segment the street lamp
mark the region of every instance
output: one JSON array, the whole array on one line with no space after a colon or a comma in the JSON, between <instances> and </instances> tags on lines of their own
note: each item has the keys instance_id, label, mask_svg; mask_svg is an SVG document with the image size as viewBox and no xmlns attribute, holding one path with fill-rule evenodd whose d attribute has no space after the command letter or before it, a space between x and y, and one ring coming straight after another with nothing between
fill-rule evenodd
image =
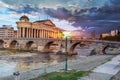
<instances>
[{"instance_id":1,"label":"street lamp","mask_svg":"<svg viewBox=\"0 0 120 80\"><path fill-rule=\"evenodd\" d=\"M71 35L71 33L69 32L63 32L65 40L65 51L66 55L65 64L65 72L67 72L68 68L68 49L67 51L68 47L68 42L67 44L68 40L68 37L72 36Z\"/></svg>"}]
</instances>

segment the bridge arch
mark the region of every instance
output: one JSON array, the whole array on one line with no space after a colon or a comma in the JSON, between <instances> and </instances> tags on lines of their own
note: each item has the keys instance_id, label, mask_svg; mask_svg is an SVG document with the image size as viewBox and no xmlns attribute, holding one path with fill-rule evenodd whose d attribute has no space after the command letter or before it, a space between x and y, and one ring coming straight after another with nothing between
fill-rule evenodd
<instances>
[{"instance_id":1,"label":"bridge arch","mask_svg":"<svg viewBox=\"0 0 120 80\"><path fill-rule=\"evenodd\" d=\"M72 54L77 54L77 51L76 53L75 48L79 45L81 47L86 46L88 44L85 42L77 42L73 43L69 49L69 53Z\"/></svg>"},{"instance_id":2,"label":"bridge arch","mask_svg":"<svg viewBox=\"0 0 120 80\"><path fill-rule=\"evenodd\" d=\"M32 46L34 43L34 41L28 41L25 46L26 49L29 50L30 50Z\"/></svg>"},{"instance_id":3,"label":"bridge arch","mask_svg":"<svg viewBox=\"0 0 120 80\"><path fill-rule=\"evenodd\" d=\"M4 40L0 39L0 48L3 48Z\"/></svg>"},{"instance_id":4,"label":"bridge arch","mask_svg":"<svg viewBox=\"0 0 120 80\"><path fill-rule=\"evenodd\" d=\"M52 50L56 50L56 46L59 46L57 45L59 44L54 41L50 41L46 43L44 47L44 51L51 52Z\"/></svg>"},{"instance_id":5,"label":"bridge arch","mask_svg":"<svg viewBox=\"0 0 120 80\"><path fill-rule=\"evenodd\" d=\"M105 54L120 54L120 50L119 53L110 53L106 51L107 49L111 48L113 51L113 49L118 47L119 46L114 46L109 44L105 46L102 51L104 55ZM112 52L111 50L110 52Z\"/></svg>"},{"instance_id":6,"label":"bridge arch","mask_svg":"<svg viewBox=\"0 0 120 80\"><path fill-rule=\"evenodd\" d=\"M11 49L15 49L19 44L17 40L13 40L13 42L12 40L9 46Z\"/></svg>"}]
</instances>

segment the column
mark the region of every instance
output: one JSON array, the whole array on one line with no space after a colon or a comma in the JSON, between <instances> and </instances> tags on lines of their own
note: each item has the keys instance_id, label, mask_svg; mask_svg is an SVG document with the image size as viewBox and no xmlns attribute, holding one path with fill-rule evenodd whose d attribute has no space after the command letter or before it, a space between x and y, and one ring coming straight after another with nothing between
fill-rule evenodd
<instances>
[{"instance_id":1,"label":"column","mask_svg":"<svg viewBox=\"0 0 120 80\"><path fill-rule=\"evenodd\" d=\"M43 39L43 28L41 31L41 36Z\"/></svg>"},{"instance_id":2,"label":"column","mask_svg":"<svg viewBox=\"0 0 120 80\"><path fill-rule=\"evenodd\" d=\"M27 30L27 38L29 38L29 28L27 28L26 32Z\"/></svg>"},{"instance_id":3,"label":"column","mask_svg":"<svg viewBox=\"0 0 120 80\"><path fill-rule=\"evenodd\" d=\"M48 30L46 30L46 38L48 38Z\"/></svg>"},{"instance_id":4,"label":"column","mask_svg":"<svg viewBox=\"0 0 120 80\"><path fill-rule=\"evenodd\" d=\"M51 31L49 31L49 38L51 38Z\"/></svg>"},{"instance_id":5,"label":"column","mask_svg":"<svg viewBox=\"0 0 120 80\"><path fill-rule=\"evenodd\" d=\"M38 30L38 38L40 38L40 30Z\"/></svg>"},{"instance_id":6,"label":"column","mask_svg":"<svg viewBox=\"0 0 120 80\"><path fill-rule=\"evenodd\" d=\"M54 35L52 30L52 36L54 39Z\"/></svg>"},{"instance_id":7,"label":"column","mask_svg":"<svg viewBox=\"0 0 120 80\"><path fill-rule=\"evenodd\" d=\"M34 38L36 38L36 32L34 28Z\"/></svg>"},{"instance_id":8,"label":"column","mask_svg":"<svg viewBox=\"0 0 120 80\"><path fill-rule=\"evenodd\" d=\"M50 31L48 31L48 38L50 38Z\"/></svg>"},{"instance_id":9,"label":"column","mask_svg":"<svg viewBox=\"0 0 120 80\"><path fill-rule=\"evenodd\" d=\"M45 30L43 28L43 38L45 38Z\"/></svg>"},{"instance_id":10,"label":"column","mask_svg":"<svg viewBox=\"0 0 120 80\"><path fill-rule=\"evenodd\" d=\"M21 39L23 36L23 28L21 26L21 33L20 31L21 35L20 33Z\"/></svg>"},{"instance_id":11,"label":"column","mask_svg":"<svg viewBox=\"0 0 120 80\"><path fill-rule=\"evenodd\" d=\"M42 30L40 28L39 37L42 38Z\"/></svg>"},{"instance_id":12,"label":"column","mask_svg":"<svg viewBox=\"0 0 120 80\"><path fill-rule=\"evenodd\" d=\"M53 39L53 31L51 31L52 37Z\"/></svg>"},{"instance_id":13,"label":"column","mask_svg":"<svg viewBox=\"0 0 120 80\"><path fill-rule=\"evenodd\" d=\"M39 30L37 30L38 34L37 32L38 35L38 39L39 37Z\"/></svg>"},{"instance_id":14,"label":"column","mask_svg":"<svg viewBox=\"0 0 120 80\"><path fill-rule=\"evenodd\" d=\"M39 37L39 30L38 28L38 34L37 32L38 35L38 39Z\"/></svg>"},{"instance_id":15,"label":"column","mask_svg":"<svg viewBox=\"0 0 120 80\"><path fill-rule=\"evenodd\" d=\"M19 36L21 39L21 28L20 26Z\"/></svg>"},{"instance_id":16,"label":"column","mask_svg":"<svg viewBox=\"0 0 120 80\"><path fill-rule=\"evenodd\" d=\"M26 38L28 38L28 28L26 28Z\"/></svg>"},{"instance_id":17,"label":"column","mask_svg":"<svg viewBox=\"0 0 120 80\"><path fill-rule=\"evenodd\" d=\"M42 33L43 35L42 35L44 39L44 29L43 28Z\"/></svg>"},{"instance_id":18,"label":"column","mask_svg":"<svg viewBox=\"0 0 120 80\"><path fill-rule=\"evenodd\" d=\"M23 32L22 36L24 39L25 35L25 28L23 28L22 31Z\"/></svg>"},{"instance_id":19,"label":"column","mask_svg":"<svg viewBox=\"0 0 120 80\"><path fill-rule=\"evenodd\" d=\"M51 39L53 37L52 34L52 30L51 33Z\"/></svg>"},{"instance_id":20,"label":"column","mask_svg":"<svg viewBox=\"0 0 120 80\"><path fill-rule=\"evenodd\" d=\"M25 38L27 38L27 28L25 28L24 32L25 30Z\"/></svg>"},{"instance_id":21,"label":"column","mask_svg":"<svg viewBox=\"0 0 120 80\"><path fill-rule=\"evenodd\" d=\"M35 35L37 39L37 29L35 29Z\"/></svg>"},{"instance_id":22,"label":"column","mask_svg":"<svg viewBox=\"0 0 120 80\"><path fill-rule=\"evenodd\" d=\"M44 30L44 38L46 38L46 30Z\"/></svg>"},{"instance_id":23,"label":"column","mask_svg":"<svg viewBox=\"0 0 120 80\"><path fill-rule=\"evenodd\" d=\"M55 39L55 32L53 32L53 36Z\"/></svg>"},{"instance_id":24,"label":"column","mask_svg":"<svg viewBox=\"0 0 120 80\"><path fill-rule=\"evenodd\" d=\"M29 33L28 38L30 38L30 28L28 28L28 35Z\"/></svg>"},{"instance_id":25,"label":"column","mask_svg":"<svg viewBox=\"0 0 120 80\"><path fill-rule=\"evenodd\" d=\"M35 29L36 35L35 33L37 39L37 29Z\"/></svg>"},{"instance_id":26,"label":"column","mask_svg":"<svg viewBox=\"0 0 120 80\"><path fill-rule=\"evenodd\" d=\"M57 38L57 32L55 32L55 38Z\"/></svg>"},{"instance_id":27,"label":"column","mask_svg":"<svg viewBox=\"0 0 120 80\"><path fill-rule=\"evenodd\" d=\"M43 29L41 29L41 38L43 38Z\"/></svg>"},{"instance_id":28,"label":"column","mask_svg":"<svg viewBox=\"0 0 120 80\"><path fill-rule=\"evenodd\" d=\"M34 38L36 38L36 30L34 28Z\"/></svg>"},{"instance_id":29,"label":"column","mask_svg":"<svg viewBox=\"0 0 120 80\"><path fill-rule=\"evenodd\" d=\"M19 27L18 29L18 33L17 31L18 38L21 38L21 27Z\"/></svg>"},{"instance_id":30,"label":"column","mask_svg":"<svg viewBox=\"0 0 120 80\"><path fill-rule=\"evenodd\" d=\"M30 32L30 37L33 38L33 29L31 27Z\"/></svg>"},{"instance_id":31,"label":"column","mask_svg":"<svg viewBox=\"0 0 120 80\"><path fill-rule=\"evenodd\" d=\"M45 39L47 37L46 30L45 31Z\"/></svg>"},{"instance_id":32,"label":"column","mask_svg":"<svg viewBox=\"0 0 120 80\"><path fill-rule=\"evenodd\" d=\"M36 38L38 38L38 30L36 28Z\"/></svg>"},{"instance_id":33,"label":"column","mask_svg":"<svg viewBox=\"0 0 120 80\"><path fill-rule=\"evenodd\" d=\"M37 37L37 28L36 30L36 39Z\"/></svg>"},{"instance_id":34,"label":"column","mask_svg":"<svg viewBox=\"0 0 120 80\"><path fill-rule=\"evenodd\" d=\"M45 30L46 37L47 39L47 30Z\"/></svg>"},{"instance_id":35,"label":"column","mask_svg":"<svg viewBox=\"0 0 120 80\"><path fill-rule=\"evenodd\" d=\"M50 30L48 33L48 37L50 38L51 37Z\"/></svg>"},{"instance_id":36,"label":"column","mask_svg":"<svg viewBox=\"0 0 120 80\"><path fill-rule=\"evenodd\" d=\"M49 38L49 31L47 29L47 38Z\"/></svg>"},{"instance_id":37,"label":"column","mask_svg":"<svg viewBox=\"0 0 120 80\"><path fill-rule=\"evenodd\" d=\"M46 30L44 30L44 38L46 38Z\"/></svg>"},{"instance_id":38,"label":"column","mask_svg":"<svg viewBox=\"0 0 120 80\"><path fill-rule=\"evenodd\" d=\"M34 29L32 29L33 34L32 32L33 36L34 39L34 32L35 34Z\"/></svg>"},{"instance_id":39,"label":"column","mask_svg":"<svg viewBox=\"0 0 120 80\"><path fill-rule=\"evenodd\" d=\"M27 29L28 35L28 39L29 37L29 28L27 28L28 30Z\"/></svg>"},{"instance_id":40,"label":"column","mask_svg":"<svg viewBox=\"0 0 120 80\"><path fill-rule=\"evenodd\" d=\"M35 39L37 35L36 34L37 33L35 28L35 37Z\"/></svg>"},{"instance_id":41,"label":"column","mask_svg":"<svg viewBox=\"0 0 120 80\"><path fill-rule=\"evenodd\" d=\"M30 38L30 28L28 28L28 38Z\"/></svg>"},{"instance_id":42,"label":"column","mask_svg":"<svg viewBox=\"0 0 120 80\"><path fill-rule=\"evenodd\" d=\"M57 39L59 37L58 34L58 30L57 33Z\"/></svg>"}]
</instances>

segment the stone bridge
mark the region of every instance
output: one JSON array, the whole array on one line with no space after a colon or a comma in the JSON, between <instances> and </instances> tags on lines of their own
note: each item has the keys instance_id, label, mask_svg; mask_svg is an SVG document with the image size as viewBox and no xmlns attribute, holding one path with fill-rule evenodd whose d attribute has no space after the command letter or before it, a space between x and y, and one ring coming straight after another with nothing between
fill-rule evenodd
<instances>
[{"instance_id":1,"label":"stone bridge","mask_svg":"<svg viewBox=\"0 0 120 80\"><path fill-rule=\"evenodd\" d=\"M120 48L120 42L111 41L95 40L74 40L68 39L66 43L66 40L64 39L54 39L50 38L52 39L36 38L37 39L31 38L12 38L10 39L0 39L0 47L5 48L12 49L27 50L36 50L44 52L56 51L60 51L65 52L66 44L67 43L67 50L69 54L76 54L76 53L75 49L77 45L82 46L80 45L84 45L94 49L95 50L97 54L106 54L105 50L109 47L115 46L114 47Z\"/></svg>"}]
</instances>

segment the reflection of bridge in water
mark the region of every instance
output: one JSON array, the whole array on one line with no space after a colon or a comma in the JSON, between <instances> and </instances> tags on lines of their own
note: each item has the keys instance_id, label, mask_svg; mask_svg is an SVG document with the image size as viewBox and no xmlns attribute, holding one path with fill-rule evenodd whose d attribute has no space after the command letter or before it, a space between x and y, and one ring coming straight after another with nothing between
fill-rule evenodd
<instances>
[{"instance_id":1,"label":"reflection of bridge in water","mask_svg":"<svg viewBox=\"0 0 120 80\"><path fill-rule=\"evenodd\" d=\"M0 47L5 48L12 49L27 50L37 50L43 52L50 52L54 50L58 52L59 51L65 52L65 40L63 39L54 39L50 38L52 39L36 38L37 39L31 38L13 38L11 39L0 39L0 45L1 43ZM68 50L66 50L70 53L68 54L74 54L76 53L75 49L77 45L81 46L85 46L84 45L94 49L97 54L103 54L104 52L104 55L107 48L108 50L108 47L113 47L120 48L120 42L110 41L94 40L68 40L67 42L68 46Z\"/></svg>"}]
</instances>

